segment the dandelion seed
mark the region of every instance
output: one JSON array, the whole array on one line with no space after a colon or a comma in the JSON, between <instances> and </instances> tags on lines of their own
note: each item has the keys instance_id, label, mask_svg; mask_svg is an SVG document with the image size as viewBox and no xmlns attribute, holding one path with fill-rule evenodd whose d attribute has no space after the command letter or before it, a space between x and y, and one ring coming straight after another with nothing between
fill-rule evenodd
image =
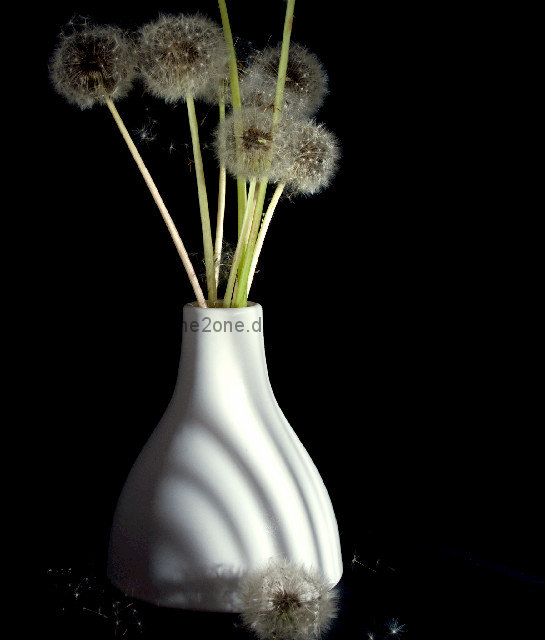
<instances>
[{"instance_id":1,"label":"dandelion seed","mask_svg":"<svg viewBox=\"0 0 545 640\"><path fill-rule=\"evenodd\" d=\"M355 552L352 559L352 565L357 564L363 565L362 564L359 560Z\"/></svg>"},{"instance_id":2,"label":"dandelion seed","mask_svg":"<svg viewBox=\"0 0 545 640\"><path fill-rule=\"evenodd\" d=\"M90 108L96 103L104 103L109 99L115 101L125 96L130 89L136 72L135 65L134 48L120 29L110 26L101 27L84 25L69 35L61 34L57 47L50 61L50 76L55 89L71 103L77 105L82 109Z\"/></svg>"},{"instance_id":3,"label":"dandelion seed","mask_svg":"<svg viewBox=\"0 0 545 640\"><path fill-rule=\"evenodd\" d=\"M82 610L85 611L92 613L101 617L105 619L108 619L108 616L107 616L102 613L100 608L99 607L98 611L93 610L86 607L82 607Z\"/></svg>"},{"instance_id":4,"label":"dandelion seed","mask_svg":"<svg viewBox=\"0 0 545 640\"><path fill-rule=\"evenodd\" d=\"M157 136L153 132L151 126L143 126L135 131L138 136L142 142L148 143L156 140Z\"/></svg>"},{"instance_id":5,"label":"dandelion seed","mask_svg":"<svg viewBox=\"0 0 545 640\"><path fill-rule=\"evenodd\" d=\"M396 618L392 618L388 623L388 631L390 635L394 635L394 636L404 632L404 629L405 625L400 625L398 619Z\"/></svg>"},{"instance_id":6,"label":"dandelion seed","mask_svg":"<svg viewBox=\"0 0 545 640\"><path fill-rule=\"evenodd\" d=\"M227 282L229 277L231 267L235 252L234 247L229 243L223 240L222 247L221 256L219 264L218 275L217 280L219 284Z\"/></svg>"}]
</instances>

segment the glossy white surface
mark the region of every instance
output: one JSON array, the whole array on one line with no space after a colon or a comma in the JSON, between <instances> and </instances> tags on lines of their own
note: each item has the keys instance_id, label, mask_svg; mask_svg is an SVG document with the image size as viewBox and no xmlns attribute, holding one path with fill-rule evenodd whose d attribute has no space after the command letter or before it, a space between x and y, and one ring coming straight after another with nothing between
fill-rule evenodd
<instances>
[{"instance_id":1,"label":"glossy white surface","mask_svg":"<svg viewBox=\"0 0 545 640\"><path fill-rule=\"evenodd\" d=\"M282 557L321 570L333 587L342 577L342 564L338 530L329 496L317 469L278 406L269 383L264 351L262 307L256 304L242 309L201 309L188 304L184 308L184 329L179 373L173 397L163 417L132 468L118 502L111 533L108 574L112 582L130 596L164 606L213 611L239 611L236 594L239 577L273 557Z\"/></svg>"}]
</instances>

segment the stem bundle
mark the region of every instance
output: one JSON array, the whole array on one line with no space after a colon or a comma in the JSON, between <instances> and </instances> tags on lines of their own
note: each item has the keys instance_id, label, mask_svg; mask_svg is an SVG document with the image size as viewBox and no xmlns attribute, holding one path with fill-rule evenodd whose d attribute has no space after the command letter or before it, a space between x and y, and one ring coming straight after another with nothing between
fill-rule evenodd
<instances>
[{"instance_id":1,"label":"stem bundle","mask_svg":"<svg viewBox=\"0 0 545 640\"><path fill-rule=\"evenodd\" d=\"M186 94L186 101L190 126L194 160L198 191L199 206L201 218L203 241L208 297L208 298L213 307L216 302L216 283L214 263L214 256L206 187L198 130L198 126L193 97L191 94Z\"/></svg>"}]
</instances>

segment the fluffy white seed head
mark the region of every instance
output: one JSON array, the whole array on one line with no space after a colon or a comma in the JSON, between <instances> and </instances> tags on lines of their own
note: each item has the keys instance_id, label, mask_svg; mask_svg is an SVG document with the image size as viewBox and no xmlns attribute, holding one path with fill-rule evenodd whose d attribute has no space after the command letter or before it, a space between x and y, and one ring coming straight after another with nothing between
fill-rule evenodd
<instances>
[{"instance_id":1,"label":"fluffy white seed head","mask_svg":"<svg viewBox=\"0 0 545 640\"><path fill-rule=\"evenodd\" d=\"M106 99L116 100L125 96L131 88L135 73L135 54L133 45L120 29L112 26L90 26L86 25L70 34L62 34L50 62L50 77L57 92L62 95L71 103L84 109L92 107L96 103L104 103Z\"/></svg>"},{"instance_id":2,"label":"fluffy white seed head","mask_svg":"<svg viewBox=\"0 0 545 640\"><path fill-rule=\"evenodd\" d=\"M328 630L337 613L337 596L321 575L302 566L291 563L286 560L272 560L262 569L249 572L242 581L239 593L243 609L241 616L244 624L255 632L257 636L263 640L310 640L319 638Z\"/></svg>"},{"instance_id":3,"label":"fluffy white seed head","mask_svg":"<svg viewBox=\"0 0 545 640\"><path fill-rule=\"evenodd\" d=\"M201 15L181 15L161 15L158 19L143 26L140 31L139 44L139 68L145 84L150 92L157 97L169 102L183 101L189 92L195 99L216 94L221 79L228 76L228 55L222 30L216 23Z\"/></svg>"},{"instance_id":4,"label":"fluffy white seed head","mask_svg":"<svg viewBox=\"0 0 545 640\"><path fill-rule=\"evenodd\" d=\"M293 42L290 46L283 99L284 101L283 110L296 117L310 117L320 107L327 92L327 75L318 58L304 47ZM266 107L274 104L275 98L278 69L281 51L281 45L270 47L255 55L253 60L241 75L240 82L240 90L243 103L252 103Z\"/></svg>"},{"instance_id":5,"label":"fluffy white seed head","mask_svg":"<svg viewBox=\"0 0 545 640\"><path fill-rule=\"evenodd\" d=\"M237 135L235 129L235 119L234 114L230 114L217 128L215 136L215 148L217 157L220 163L225 166L228 172L247 180L260 179L266 175L271 182L277 181L279 177L284 175L293 159L290 155L292 148L289 129L281 120L273 137L271 132L273 111L251 106L241 107L242 134Z\"/></svg>"},{"instance_id":6,"label":"fluffy white seed head","mask_svg":"<svg viewBox=\"0 0 545 640\"><path fill-rule=\"evenodd\" d=\"M327 187L330 183L337 169L340 155L340 148L336 137L322 125L311 120L303 122L294 122L291 126L292 135L290 136L293 148L290 155L293 159L282 179L293 194L312 195Z\"/></svg>"}]
</instances>

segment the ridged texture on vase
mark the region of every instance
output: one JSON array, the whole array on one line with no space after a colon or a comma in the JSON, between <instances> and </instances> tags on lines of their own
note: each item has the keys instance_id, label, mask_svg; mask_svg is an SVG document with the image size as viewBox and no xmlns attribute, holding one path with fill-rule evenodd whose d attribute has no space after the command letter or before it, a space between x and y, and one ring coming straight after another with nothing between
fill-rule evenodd
<instances>
[{"instance_id":1,"label":"ridged texture on vase","mask_svg":"<svg viewBox=\"0 0 545 640\"><path fill-rule=\"evenodd\" d=\"M279 408L269 382L264 352L261 306L256 304L240 309L201 309L188 304L184 308L184 330L179 374L173 397L164 415L133 466L117 504L111 535L108 568L110 580L128 595L163 606L214 611L240 611L237 595L238 579L249 570L262 566L270 557L282 557L321 571L333 587L342 577L342 564L337 524L327 491L313 462Z\"/></svg>"}]
</instances>

